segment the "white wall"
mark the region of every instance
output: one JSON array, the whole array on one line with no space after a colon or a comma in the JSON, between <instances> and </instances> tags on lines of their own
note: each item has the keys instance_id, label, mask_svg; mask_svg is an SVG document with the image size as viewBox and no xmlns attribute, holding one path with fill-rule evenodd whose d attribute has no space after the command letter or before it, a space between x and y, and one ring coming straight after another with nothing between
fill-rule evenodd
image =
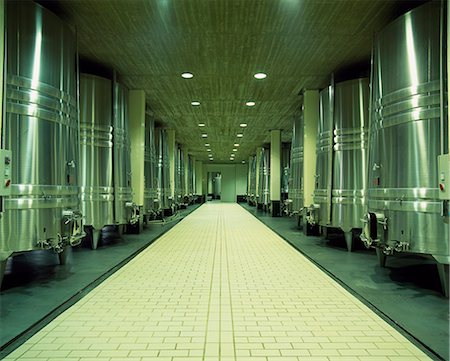
<instances>
[{"instance_id":1,"label":"white wall","mask_svg":"<svg viewBox=\"0 0 450 361\"><path fill-rule=\"evenodd\" d=\"M203 177L204 181L203 190L207 190L207 184L206 186L208 172L220 172L222 176L221 185L221 201L226 202L236 202L236 196L246 194L247 184L247 164L241 164L237 165L231 164L204 164L203 171Z\"/></svg>"}]
</instances>

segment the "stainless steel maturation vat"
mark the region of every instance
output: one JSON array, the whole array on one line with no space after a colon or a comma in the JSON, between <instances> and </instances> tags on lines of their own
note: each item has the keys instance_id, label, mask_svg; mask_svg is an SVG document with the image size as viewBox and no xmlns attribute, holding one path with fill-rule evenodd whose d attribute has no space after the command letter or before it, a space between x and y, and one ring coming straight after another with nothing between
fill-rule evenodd
<instances>
[{"instance_id":1,"label":"stainless steel maturation vat","mask_svg":"<svg viewBox=\"0 0 450 361\"><path fill-rule=\"evenodd\" d=\"M257 160L256 159L256 155L252 155L249 164L249 172L250 172L248 189L247 200L248 204L251 205L256 205L256 164Z\"/></svg>"},{"instance_id":2,"label":"stainless steel maturation vat","mask_svg":"<svg viewBox=\"0 0 450 361\"><path fill-rule=\"evenodd\" d=\"M354 232L360 233L361 227L361 220L364 215L364 207L367 172L367 144L368 120L369 82L367 78L361 78L335 84L333 162L331 219L331 227L342 229L345 233L347 247L350 252L352 247Z\"/></svg>"},{"instance_id":3,"label":"stainless steel maturation vat","mask_svg":"<svg viewBox=\"0 0 450 361\"><path fill-rule=\"evenodd\" d=\"M184 150L177 143L176 147L175 162L175 200L176 206L182 205L185 191L184 162Z\"/></svg>"},{"instance_id":4,"label":"stainless steel maturation vat","mask_svg":"<svg viewBox=\"0 0 450 361\"><path fill-rule=\"evenodd\" d=\"M284 143L282 144L281 153L281 190L282 200L286 199L289 189L290 167L290 160L291 144L289 143Z\"/></svg>"},{"instance_id":5,"label":"stainless steel maturation vat","mask_svg":"<svg viewBox=\"0 0 450 361\"><path fill-rule=\"evenodd\" d=\"M189 203L193 202L194 193L195 175L194 166L195 168L194 161L194 160L191 155L188 155L188 168L187 166L188 172L188 177L187 175L188 183L187 188L188 192L187 196L188 196Z\"/></svg>"},{"instance_id":6,"label":"stainless steel maturation vat","mask_svg":"<svg viewBox=\"0 0 450 361\"><path fill-rule=\"evenodd\" d=\"M167 130L158 127L155 131L155 144L157 155L157 199L159 204L158 209L163 212L166 210L172 209L172 199L171 195L170 174L170 167L169 152Z\"/></svg>"},{"instance_id":7,"label":"stainless steel maturation vat","mask_svg":"<svg viewBox=\"0 0 450 361\"><path fill-rule=\"evenodd\" d=\"M320 92L320 112L318 126L318 131L316 147L316 173L315 188L313 196L313 200L314 204L310 206L307 221L312 225L319 225L323 227L329 227L331 224L331 191L332 169L333 126L334 87L330 86Z\"/></svg>"},{"instance_id":8,"label":"stainless steel maturation vat","mask_svg":"<svg viewBox=\"0 0 450 361\"><path fill-rule=\"evenodd\" d=\"M263 209L268 210L270 203L270 149L265 148L261 148L260 169L259 173L258 194L258 207Z\"/></svg>"},{"instance_id":9,"label":"stainless steel maturation vat","mask_svg":"<svg viewBox=\"0 0 450 361\"><path fill-rule=\"evenodd\" d=\"M3 123L3 143L5 148L12 151L11 196L4 198L4 212L0 220L0 262L4 262L9 256L15 252L46 248L52 248L60 253L69 244L79 243L82 236L81 216L79 212L78 163L79 142L77 108L76 45L74 33L58 17L40 6L31 2L22 2L6 1L7 34L6 83L6 111Z\"/></svg>"},{"instance_id":10,"label":"stainless steel maturation vat","mask_svg":"<svg viewBox=\"0 0 450 361\"><path fill-rule=\"evenodd\" d=\"M386 27L375 38L372 76L373 82L368 184L368 210L364 238L366 243L377 247L380 263L384 264L386 256L398 252L420 253L432 255L438 261L443 287L448 287L442 264L449 264L449 230L447 201L439 199L438 155L448 152L448 129L446 83L446 71L442 40L447 38L441 33L442 15L440 2L430 2L405 14Z\"/></svg>"},{"instance_id":11,"label":"stainless steel maturation vat","mask_svg":"<svg viewBox=\"0 0 450 361\"><path fill-rule=\"evenodd\" d=\"M289 198L292 202L291 209L292 214L296 215L297 219L297 225L300 226L302 222L302 216L304 204L303 189L303 148L304 126L303 110L299 116L294 119L293 130L293 136L291 146L291 162L290 166L291 178L291 182L288 194Z\"/></svg>"},{"instance_id":12,"label":"stainless steel maturation vat","mask_svg":"<svg viewBox=\"0 0 450 361\"><path fill-rule=\"evenodd\" d=\"M157 156L155 145L155 125L154 121L149 114L146 114L145 135L144 171L145 186L144 189L144 215L146 219L153 218L158 215L159 207L157 193L158 180L157 177L158 173Z\"/></svg>"},{"instance_id":13,"label":"stainless steel maturation vat","mask_svg":"<svg viewBox=\"0 0 450 361\"><path fill-rule=\"evenodd\" d=\"M91 234L93 249L97 247L101 229L106 225L115 224L114 215L113 161L112 157L113 153L112 100L112 84L111 80L89 74L80 74L80 114L81 136L81 173L80 177L82 207L86 228Z\"/></svg>"},{"instance_id":14,"label":"stainless steel maturation vat","mask_svg":"<svg viewBox=\"0 0 450 361\"><path fill-rule=\"evenodd\" d=\"M124 225L137 223L139 219L138 210L132 199L131 176L131 147L128 129L128 89L119 83L114 83L114 118L113 141L114 193L115 208L114 221L121 227Z\"/></svg>"}]
</instances>

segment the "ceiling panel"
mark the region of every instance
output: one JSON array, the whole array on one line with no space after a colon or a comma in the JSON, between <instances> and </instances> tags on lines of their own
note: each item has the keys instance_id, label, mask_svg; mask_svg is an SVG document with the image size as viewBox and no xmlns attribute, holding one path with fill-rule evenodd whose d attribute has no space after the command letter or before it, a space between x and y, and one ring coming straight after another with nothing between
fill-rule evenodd
<instances>
[{"instance_id":1,"label":"ceiling panel","mask_svg":"<svg viewBox=\"0 0 450 361\"><path fill-rule=\"evenodd\" d=\"M289 141L292 122L300 106L299 92L303 89L321 89L328 84L332 73L346 68L346 77L359 74L362 66L368 67L373 34L402 12L424 1L355 0L113 0L40 1L77 28L80 56L116 70L120 80L131 89L144 89L148 105L157 120L165 126L176 130L177 141L199 160L208 160L201 132L206 131L215 162L228 162L235 141L240 143L235 162L248 159L258 146L269 141L269 130L282 128L283 140ZM253 74L260 71L266 72L269 76L263 80L254 79ZM184 80L180 75L184 70L194 73L194 79ZM242 140L236 137L242 122L247 123ZM255 107L244 106L249 99L257 102ZM202 104L196 107L189 105L194 99ZM205 123L207 127L200 129L197 123Z\"/></svg>"}]
</instances>

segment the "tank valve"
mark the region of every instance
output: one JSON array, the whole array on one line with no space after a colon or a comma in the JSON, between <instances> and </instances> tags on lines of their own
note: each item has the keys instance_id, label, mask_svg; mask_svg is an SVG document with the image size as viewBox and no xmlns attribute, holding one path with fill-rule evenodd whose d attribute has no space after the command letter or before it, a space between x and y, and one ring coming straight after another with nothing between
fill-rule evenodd
<instances>
[{"instance_id":1,"label":"tank valve","mask_svg":"<svg viewBox=\"0 0 450 361\"><path fill-rule=\"evenodd\" d=\"M399 241L395 244L394 248L396 252L404 252L409 250L410 246L408 242L403 242Z\"/></svg>"},{"instance_id":2,"label":"tank valve","mask_svg":"<svg viewBox=\"0 0 450 361\"><path fill-rule=\"evenodd\" d=\"M382 250L385 255L392 255L394 253L394 249L390 246L389 245L385 245L383 249L384 250Z\"/></svg>"},{"instance_id":3,"label":"tank valve","mask_svg":"<svg viewBox=\"0 0 450 361\"><path fill-rule=\"evenodd\" d=\"M320 205L318 204L311 204L306 210L306 220L310 225L314 225L318 223L317 220L317 212L320 208Z\"/></svg>"},{"instance_id":4,"label":"tank valve","mask_svg":"<svg viewBox=\"0 0 450 361\"><path fill-rule=\"evenodd\" d=\"M70 224L68 233L70 234L62 239L66 240L71 246L75 246L81 243L81 241L86 235L83 229L82 215L79 211L68 209L63 210L63 222L65 226Z\"/></svg>"},{"instance_id":5,"label":"tank valve","mask_svg":"<svg viewBox=\"0 0 450 361\"><path fill-rule=\"evenodd\" d=\"M138 223L139 219L139 213L138 206L133 202L129 201L125 203L125 205L126 207L131 209L131 214L129 222L132 225Z\"/></svg>"}]
</instances>

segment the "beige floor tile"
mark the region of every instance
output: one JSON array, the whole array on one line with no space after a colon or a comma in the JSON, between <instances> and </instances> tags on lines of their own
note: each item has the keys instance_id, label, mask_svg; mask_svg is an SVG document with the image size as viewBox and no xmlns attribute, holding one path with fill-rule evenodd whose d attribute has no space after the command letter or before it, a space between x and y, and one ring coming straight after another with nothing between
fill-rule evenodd
<instances>
[{"instance_id":1,"label":"beige floor tile","mask_svg":"<svg viewBox=\"0 0 450 361\"><path fill-rule=\"evenodd\" d=\"M94 359L108 361L302 361L396 361L427 360L427 356L393 328L250 214L235 204L210 203L203 206L187 217L105 281L11 354L6 360L66 360L89 361Z\"/></svg>"}]
</instances>

